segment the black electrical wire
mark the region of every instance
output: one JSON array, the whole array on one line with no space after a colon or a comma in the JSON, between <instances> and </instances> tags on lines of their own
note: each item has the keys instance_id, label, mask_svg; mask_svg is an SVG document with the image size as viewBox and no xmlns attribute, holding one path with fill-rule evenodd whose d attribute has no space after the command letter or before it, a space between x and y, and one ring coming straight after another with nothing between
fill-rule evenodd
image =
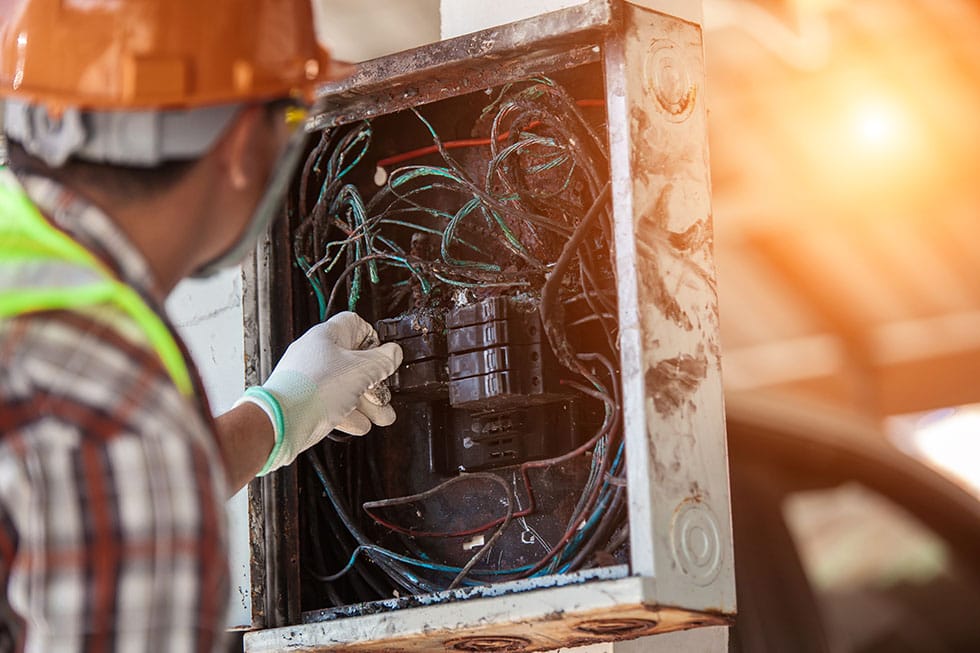
<instances>
[{"instance_id":1,"label":"black electrical wire","mask_svg":"<svg viewBox=\"0 0 980 653\"><path fill-rule=\"evenodd\" d=\"M360 546L373 544L362 531L350 518L348 509L340 499L323 466L315 450L308 450L306 455L322 485L329 501L343 524ZM391 578L406 590L412 593L430 592L435 591L436 587L420 578L413 572L399 563L382 557L371 558L377 565L385 569Z\"/></svg>"},{"instance_id":2,"label":"black electrical wire","mask_svg":"<svg viewBox=\"0 0 980 653\"><path fill-rule=\"evenodd\" d=\"M581 323L597 321L611 356L616 353L615 296L604 286L612 281L609 261L598 262L593 253L609 254L612 241L606 157L601 139L565 90L549 80L534 80L524 87L506 87L486 110L493 115L489 143L491 154L483 180L473 181L451 155L430 123L415 112L430 134L443 166L407 166L394 170L366 203L345 177L369 151L371 123L325 133L305 164L299 209L305 218L293 234L297 258L321 299L321 318L331 313L341 288L346 290L353 308L365 287L378 283L381 273L392 287L401 287L389 297L423 306L428 298L453 289L534 293L539 299L539 311L548 340L564 366L589 385L567 380L566 385L604 407L603 423L592 437L569 454L520 466L531 510L535 509L530 469L545 469L592 451L590 472L561 539L542 559L515 572L516 577L583 565L611 537L619 537L625 490L611 471L612 453L620 440L618 374L601 353L576 351L566 329ZM309 457L329 499L354 545L333 550L333 558L350 560L341 574L319 576L332 582L364 566L357 558L366 557L399 588L415 593L445 586L447 568L425 561L424 550L410 532L387 525L432 580L398 561L396 554L374 544L348 506L363 505L369 509L395 505L407 498L364 500L364 470L377 474L373 456L347 451L346 504L338 495L329 474L312 452ZM481 526L483 531L496 528L490 539L450 580L449 588L492 572L474 567L519 514L508 501L507 514ZM442 242L441 254L430 260L404 250L390 235L397 228ZM561 245L554 263L530 254L527 233ZM567 325L563 313L566 303L582 300L590 314ZM461 207L456 213L427 206L427 201L457 196ZM561 183L552 191L536 181L545 173ZM316 203L308 210L309 190L319 186ZM588 537L577 535L578 526L589 522ZM379 496L382 489L374 482L370 491ZM385 525L385 520L374 517L374 525ZM316 251L325 242L332 250Z\"/></svg>"},{"instance_id":3,"label":"black electrical wire","mask_svg":"<svg viewBox=\"0 0 980 653\"><path fill-rule=\"evenodd\" d=\"M593 221L604 208L610 194L610 186L607 182L565 246L542 287L539 309L543 326L552 347L562 363L572 370L580 373L596 383L594 376L584 370L583 366L575 362L571 354L564 329L558 324L556 313L562 307L558 301L558 291L563 277L577 253L579 247L587 235Z\"/></svg>"}]
</instances>

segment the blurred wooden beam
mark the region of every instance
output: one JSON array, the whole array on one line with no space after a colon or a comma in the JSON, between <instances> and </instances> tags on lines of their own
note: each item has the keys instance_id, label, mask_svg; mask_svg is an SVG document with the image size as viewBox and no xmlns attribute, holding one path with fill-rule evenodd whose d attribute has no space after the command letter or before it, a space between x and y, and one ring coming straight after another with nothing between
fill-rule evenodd
<instances>
[{"instance_id":1,"label":"blurred wooden beam","mask_svg":"<svg viewBox=\"0 0 980 653\"><path fill-rule=\"evenodd\" d=\"M884 416L927 411L950 406L980 403L980 385L977 381L977 372L980 368L980 347L940 353L926 357L880 362L869 369L876 391L875 402L872 406L862 405L853 392L853 384L841 366L833 369L836 358L828 364L810 364L815 348L800 347L798 355L789 347L785 348L783 365L792 368L780 378L778 369L764 370L761 359L756 361L755 374L744 366L745 357L753 354L754 347L723 358L726 374L726 391L733 394L777 392L781 394L837 406L845 410L857 410L871 416Z\"/></svg>"},{"instance_id":2,"label":"blurred wooden beam","mask_svg":"<svg viewBox=\"0 0 980 653\"><path fill-rule=\"evenodd\" d=\"M880 406L883 414L890 415L931 410L944 407L976 403L980 403L980 385L977 381L977 372L980 368L980 348L969 351L964 351L925 359L906 361L892 364L877 370Z\"/></svg>"},{"instance_id":3,"label":"blurred wooden beam","mask_svg":"<svg viewBox=\"0 0 980 653\"><path fill-rule=\"evenodd\" d=\"M835 374L836 384L845 384L844 397L849 398L851 405L844 408L863 411L873 417L884 415L879 405L877 380L867 339L868 319L857 302L850 302L844 293L849 290L827 282L813 267L813 262L805 259L793 245L793 240L806 235L787 231L768 231L749 234L745 241L772 271L774 282L781 282L809 308L819 322L821 330L827 330L837 337L844 351L843 362Z\"/></svg>"}]
</instances>

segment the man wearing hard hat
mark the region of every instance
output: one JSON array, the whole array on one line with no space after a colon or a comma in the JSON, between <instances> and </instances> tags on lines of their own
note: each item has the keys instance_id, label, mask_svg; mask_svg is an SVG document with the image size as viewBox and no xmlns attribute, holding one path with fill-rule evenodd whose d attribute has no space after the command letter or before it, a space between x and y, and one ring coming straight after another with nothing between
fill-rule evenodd
<instances>
[{"instance_id":1,"label":"man wearing hard hat","mask_svg":"<svg viewBox=\"0 0 980 653\"><path fill-rule=\"evenodd\" d=\"M0 171L0 583L0 650L53 651L220 651L228 585L222 502L254 476L285 466L335 428L357 435L395 420L391 407L366 400L365 391L391 374L402 360L397 344L361 349L376 338L370 326L351 313L338 315L292 343L264 385L249 389L231 412L212 420L197 373L162 309L164 299L180 279L240 261L274 215L303 147L301 107L311 99L313 86L338 74L315 40L309 0L0 0L0 76L10 163Z\"/></svg>"}]
</instances>

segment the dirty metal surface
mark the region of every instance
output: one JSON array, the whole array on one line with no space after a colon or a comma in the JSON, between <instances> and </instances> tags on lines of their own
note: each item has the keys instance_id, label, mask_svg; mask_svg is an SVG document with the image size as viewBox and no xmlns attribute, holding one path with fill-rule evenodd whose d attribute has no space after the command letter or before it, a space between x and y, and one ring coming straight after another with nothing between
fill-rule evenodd
<instances>
[{"instance_id":1,"label":"dirty metal surface","mask_svg":"<svg viewBox=\"0 0 980 653\"><path fill-rule=\"evenodd\" d=\"M299 571L295 562L298 556L299 541L295 469L290 468L253 480L248 486L248 501L250 548L250 579L253 628L271 627L294 622L299 618ZM284 248L289 227L283 218L273 224L268 234L261 238L251 259L243 263L243 324L246 385L255 385L265 380L288 343L292 330L292 293L288 292L289 258Z\"/></svg>"},{"instance_id":2,"label":"dirty metal surface","mask_svg":"<svg viewBox=\"0 0 980 653\"><path fill-rule=\"evenodd\" d=\"M319 87L315 113L311 116L310 129L318 130L417 106L526 78L536 73L566 69L599 60L598 45L611 23L613 0L591 0L584 4L521 21L446 40L359 64L351 77Z\"/></svg>"},{"instance_id":3,"label":"dirty metal surface","mask_svg":"<svg viewBox=\"0 0 980 653\"><path fill-rule=\"evenodd\" d=\"M423 492L453 476L431 468L431 457L448 449L450 442L460 437L447 421L461 413L450 413L447 402L426 403L402 402L396 396L394 403L399 420L392 428L378 432L385 445L376 447L380 452L377 463L384 488L384 497L399 497ZM515 521L504 530L487 559L494 568L506 569L532 565L548 550L548 543L560 540L588 475L587 461L575 460L528 472L534 488L536 511ZM416 505L389 508L383 514L395 523L406 524L419 531L450 532L465 530L486 521L488 515L499 515L510 500L496 484L477 480L450 487L433 500L425 502L421 513ZM432 538L424 543L426 554L446 564L463 566L474 553L464 546L472 537ZM519 467L511 464L500 469L484 471L496 475L512 489L514 510L521 510L523 498L516 489L522 486ZM551 414L544 428L551 428L559 422L560 416ZM430 423L434 419L443 426L407 427L423 423ZM572 437L574 433L560 435L546 431L555 440ZM565 451L575 448L573 444L567 444Z\"/></svg>"},{"instance_id":4,"label":"dirty metal surface","mask_svg":"<svg viewBox=\"0 0 980 653\"><path fill-rule=\"evenodd\" d=\"M655 605L652 579L629 577L620 579L423 607L397 613L386 613L349 618L339 622L322 622L250 633L245 636L245 650L249 653L267 653L282 651L346 651L352 653L391 651L412 652L435 651L541 651L635 638L701 626L730 624L724 615L691 612Z\"/></svg>"},{"instance_id":5,"label":"dirty metal surface","mask_svg":"<svg viewBox=\"0 0 980 653\"><path fill-rule=\"evenodd\" d=\"M267 233L258 243L252 257L243 262L243 315L245 386L260 384L267 373L263 366L270 358L268 351L267 331L260 326L263 321L267 321L270 309L268 286L272 278L269 269L271 241ZM250 558L249 576L252 612L252 628L266 628L268 624L266 617L267 581L267 562L265 542L266 524L263 508L262 479L255 479L248 486L248 511Z\"/></svg>"},{"instance_id":6,"label":"dirty metal surface","mask_svg":"<svg viewBox=\"0 0 980 653\"><path fill-rule=\"evenodd\" d=\"M702 611L735 612L734 574L717 303L713 257L703 57L700 27L627 3L621 5L622 32L605 43L604 50L610 135L621 335L624 426L628 466L632 573L657 579L658 601Z\"/></svg>"},{"instance_id":7,"label":"dirty metal surface","mask_svg":"<svg viewBox=\"0 0 980 653\"><path fill-rule=\"evenodd\" d=\"M589 569L571 573L550 575L486 585L474 586L415 596L407 596L360 604L308 612L304 614L304 623L313 623L394 611L402 609L444 604L481 598L490 598L531 591L576 585L600 581L608 581L629 577L628 565L615 566Z\"/></svg>"}]
</instances>

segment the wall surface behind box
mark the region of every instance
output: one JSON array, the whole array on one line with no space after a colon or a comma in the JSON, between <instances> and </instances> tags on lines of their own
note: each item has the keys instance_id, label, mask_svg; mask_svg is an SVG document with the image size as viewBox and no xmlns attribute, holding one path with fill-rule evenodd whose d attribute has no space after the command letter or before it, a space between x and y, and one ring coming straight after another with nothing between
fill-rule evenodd
<instances>
[{"instance_id":1,"label":"wall surface behind box","mask_svg":"<svg viewBox=\"0 0 980 653\"><path fill-rule=\"evenodd\" d=\"M585 3L588 0L495 0L491 3L480 0L442 0L440 9L441 15L441 38L445 39L557 10Z\"/></svg>"},{"instance_id":2,"label":"wall surface behind box","mask_svg":"<svg viewBox=\"0 0 980 653\"><path fill-rule=\"evenodd\" d=\"M229 409L244 390L244 378L241 273L237 267L205 281L183 281L169 297L166 308L199 369L214 413L219 415ZM233 596L228 612L228 625L232 627L251 625L251 609L248 559L247 495L244 489L227 503Z\"/></svg>"}]
</instances>

